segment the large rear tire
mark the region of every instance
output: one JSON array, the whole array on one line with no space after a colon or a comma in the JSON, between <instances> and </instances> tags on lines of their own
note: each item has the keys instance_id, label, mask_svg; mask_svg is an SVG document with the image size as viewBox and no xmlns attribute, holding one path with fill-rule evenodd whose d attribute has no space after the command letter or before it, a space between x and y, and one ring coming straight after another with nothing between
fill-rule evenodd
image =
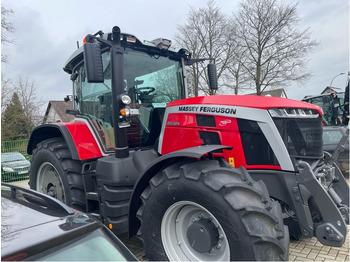
<instances>
[{"instance_id":1,"label":"large rear tire","mask_svg":"<svg viewBox=\"0 0 350 262\"><path fill-rule=\"evenodd\" d=\"M252 179L244 168L238 169L231 168L225 161L212 160L200 161L183 161L172 165L159 172L150 182L150 186L143 192L141 197L143 203L137 214L142 223L138 235L143 241L145 250L144 259L149 260L193 261L198 260L204 261L261 260L288 260L289 238L288 230L283 224L281 209L279 203L271 200L265 186L262 181L257 182Z\"/></svg>"},{"instance_id":2,"label":"large rear tire","mask_svg":"<svg viewBox=\"0 0 350 262\"><path fill-rule=\"evenodd\" d=\"M49 195L56 198L70 206L79 210L85 211L86 204L81 172L82 166L80 161L72 160L71 154L63 138L51 138L38 143L37 147L33 151L33 156L31 161L30 178L30 188Z\"/></svg>"}]
</instances>

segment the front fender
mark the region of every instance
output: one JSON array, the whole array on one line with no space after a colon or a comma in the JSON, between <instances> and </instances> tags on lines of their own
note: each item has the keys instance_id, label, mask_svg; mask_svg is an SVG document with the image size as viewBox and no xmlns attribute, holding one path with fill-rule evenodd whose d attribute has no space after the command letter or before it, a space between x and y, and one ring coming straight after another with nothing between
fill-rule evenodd
<instances>
[{"instance_id":1,"label":"front fender","mask_svg":"<svg viewBox=\"0 0 350 262\"><path fill-rule=\"evenodd\" d=\"M86 123L82 122L64 122L60 123L55 123L42 125L35 128L32 133L29 140L27 148L27 152L30 156L37 144L47 139L57 137L63 137L66 142L69 149L74 160L83 160L102 157L102 153L92 133Z\"/></svg>"},{"instance_id":2,"label":"front fender","mask_svg":"<svg viewBox=\"0 0 350 262\"><path fill-rule=\"evenodd\" d=\"M232 147L220 145L204 145L202 146L192 147L172 152L164 155L156 159L147 167L145 172L139 178L134 187L132 196L131 196L129 208L129 237L135 235L140 225L140 221L137 219L136 214L142 203L140 198L142 193L148 186L151 179L161 170L165 167L176 162L183 160L187 158L198 159L204 155L220 149L227 149L231 151Z\"/></svg>"}]
</instances>

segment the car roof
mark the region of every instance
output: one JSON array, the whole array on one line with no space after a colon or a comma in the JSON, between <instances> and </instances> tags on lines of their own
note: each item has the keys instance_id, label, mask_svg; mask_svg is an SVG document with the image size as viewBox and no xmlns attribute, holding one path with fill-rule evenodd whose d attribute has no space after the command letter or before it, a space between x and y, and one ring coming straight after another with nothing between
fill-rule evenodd
<instances>
[{"instance_id":1,"label":"car roof","mask_svg":"<svg viewBox=\"0 0 350 262\"><path fill-rule=\"evenodd\" d=\"M21 254L27 257L31 256L80 236L84 235L98 228L102 227L102 223L85 214L72 209L55 199L35 191L3 183L2 184L1 204L2 208L1 217L1 248L2 258L14 256ZM13 260L19 260L17 256Z\"/></svg>"}]
</instances>

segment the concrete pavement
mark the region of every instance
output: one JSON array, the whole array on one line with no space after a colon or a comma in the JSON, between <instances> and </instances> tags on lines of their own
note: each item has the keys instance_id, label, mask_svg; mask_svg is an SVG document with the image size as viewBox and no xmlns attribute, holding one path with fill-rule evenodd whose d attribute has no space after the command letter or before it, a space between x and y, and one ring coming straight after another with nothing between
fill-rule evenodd
<instances>
[{"instance_id":1,"label":"concrete pavement","mask_svg":"<svg viewBox=\"0 0 350 262\"><path fill-rule=\"evenodd\" d=\"M316 238L307 239L303 239L298 241L291 241L290 245L289 254L289 261L350 261L349 250L349 240L350 228L348 225L348 233L346 241L344 245L340 248L336 247L330 247L322 245ZM123 242L134 254L139 260L142 260L143 246L142 241L135 237L130 239L126 238L120 238Z\"/></svg>"}]
</instances>

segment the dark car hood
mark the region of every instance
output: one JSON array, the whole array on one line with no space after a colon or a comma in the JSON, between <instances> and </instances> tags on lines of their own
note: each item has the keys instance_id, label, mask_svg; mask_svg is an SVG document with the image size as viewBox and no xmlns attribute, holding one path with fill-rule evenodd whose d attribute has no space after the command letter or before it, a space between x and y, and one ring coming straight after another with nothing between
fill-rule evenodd
<instances>
[{"instance_id":1,"label":"dark car hood","mask_svg":"<svg viewBox=\"0 0 350 262\"><path fill-rule=\"evenodd\" d=\"M34 205L31 207L12 201L2 196L1 201L2 210L1 211L1 246L2 256L6 256L16 251L20 247L24 249L28 246L33 246L37 243L39 245L44 241L58 237L77 230L81 231L80 228L84 228L87 226L100 227L101 225L88 216L78 212L73 215L67 216L57 216L57 212L54 214L50 214L50 211L44 212L41 207L38 213L38 207Z\"/></svg>"},{"instance_id":2,"label":"dark car hood","mask_svg":"<svg viewBox=\"0 0 350 262\"><path fill-rule=\"evenodd\" d=\"M9 200L3 197L1 199L1 205L2 209L1 216L1 225L2 239L4 234L9 233L15 233L19 231L34 227L35 225L47 223L53 221L59 220L61 218L51 216L44 214L38 215L38 211L27 207L15 202Z\"/></svg>"}]
</instances>

